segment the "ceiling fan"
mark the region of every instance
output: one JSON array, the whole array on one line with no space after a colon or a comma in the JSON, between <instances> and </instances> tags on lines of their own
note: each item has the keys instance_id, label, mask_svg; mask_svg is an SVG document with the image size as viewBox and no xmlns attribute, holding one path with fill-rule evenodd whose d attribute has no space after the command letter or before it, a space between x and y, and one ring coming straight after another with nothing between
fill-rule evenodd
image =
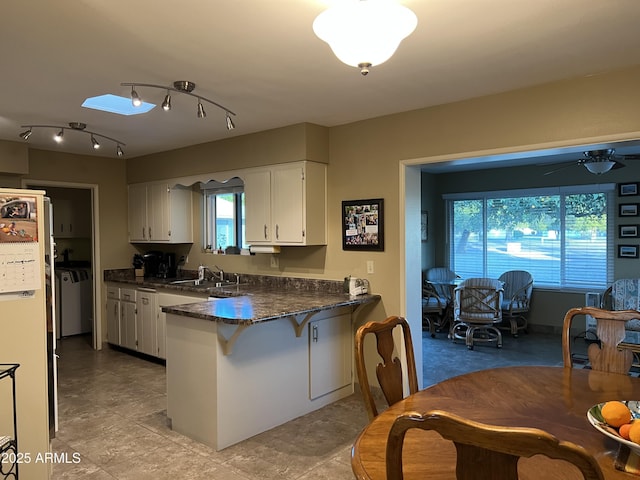
<instances>
[{"instance_id":1,"label":"ceiling fan","mask_svg":"<svg viewBox=\"0 0 640 480\"><path fill-rule=\"evenodd\" d=\"M591 174L600 175L606 173L613 169L623 168L625 165L619 160L636 159L640 159L640 155L615 155L615 149L605 149L599 150L584 151L583 158L579 158L577 161L573 161L553 170L546 172L544 175L552 174L570 166L577 165L584 166Z\"/></svg>"}]
</instances>

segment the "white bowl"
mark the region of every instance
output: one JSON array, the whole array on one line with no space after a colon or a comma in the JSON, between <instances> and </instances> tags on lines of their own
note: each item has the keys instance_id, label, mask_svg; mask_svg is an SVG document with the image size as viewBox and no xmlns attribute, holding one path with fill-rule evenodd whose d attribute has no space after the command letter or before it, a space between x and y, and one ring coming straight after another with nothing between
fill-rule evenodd
<instances>
[{"instance_id":1,"label":"white bowl","mask_svg":"<svg viewBox=\"0 0 640 480\"><path fill-rule=\"evenodd\" d=\"M601 409L604 403L600 403L591 407L587 412L587 418L593 427L605 435L630 448L636 454L640 455L640 444L627 440L621 437L615 428L608 425L604 420L601 414ZM640 418L640 401L622 401L631 411L633 419L637 419Z\"/></svg>"}]
</instances>

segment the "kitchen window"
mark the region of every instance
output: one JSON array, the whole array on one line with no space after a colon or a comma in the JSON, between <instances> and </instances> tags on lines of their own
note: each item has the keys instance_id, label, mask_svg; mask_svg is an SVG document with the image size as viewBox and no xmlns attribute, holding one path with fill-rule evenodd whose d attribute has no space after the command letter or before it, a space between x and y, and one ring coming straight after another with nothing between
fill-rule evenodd
<instances>
[{"instance_id":1,"label":"kitchen window","mask_svg":"<svg viewBox=\"0 0 640 480\"><path fill-rule=\"evenodd\" d=\"M527 270L533 275L536 286L560 289L603 289L613 280L614 246L614 183L565 187L445 195L448 219L448 252L451 269L463 278L478 277L498 278L506 270Z\"/></svg>"},{"instance_id":2,"label":"kitchen window","mask_svg":"<svg viewBox=\"0 0 640 480\"><path fill-rule=\"evenodd\" d=\"M203 210L204 216L203 227L203 244L207 251L221 250L225 251L230 247L237 247L238 251L233 253L240 253L238 249L248 248L245 237L245 206L244 187L241 179L235 178L225 183L209 182L203 187Z\"/></svg>"}]
</instances>

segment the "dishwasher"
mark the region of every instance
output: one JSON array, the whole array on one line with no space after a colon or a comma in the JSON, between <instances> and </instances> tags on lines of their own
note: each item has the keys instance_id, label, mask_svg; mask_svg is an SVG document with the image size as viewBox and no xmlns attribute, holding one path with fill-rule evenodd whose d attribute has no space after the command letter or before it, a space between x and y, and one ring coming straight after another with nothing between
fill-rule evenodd
<instances>
[{"instance_id":1,"label":"dishwasher","mask_svg":"<svg viewBox=\"0 0 640 480\"><path fill-rule=\"evenodd\" d=\"M56 270L57 281L56 296L58 330L60 337L89 333L92 331L92 277L89 269L71 268L69 269L60 269Z\"/></svg>"}]
</instances>

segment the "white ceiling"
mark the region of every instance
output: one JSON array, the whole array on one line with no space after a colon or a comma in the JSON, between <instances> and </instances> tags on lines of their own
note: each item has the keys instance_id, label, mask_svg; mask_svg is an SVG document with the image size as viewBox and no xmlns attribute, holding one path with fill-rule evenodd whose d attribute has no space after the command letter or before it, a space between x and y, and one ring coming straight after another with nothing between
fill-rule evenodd
<instances>
[{"instance_id":1,"label":"white ceiling","mask_svg":"<svg viewBox=\"0 0 640 480\"><path fill-rule=\"evenodd\" d=\"M456 101L561 79L595 74L640 63L640 0L405 0L401 2L418 14L418 27L390 60L363 77L356 68L344 66L312 31L312 21L329 3L321 0L182 0L176 3L153 0L15 0L3 2L0 20L0 58L2 62L0 97L0 139L16 141L22 125L85 122L91 130L122 141L128 158L303 122L333 126L373 117ZM235 131L226 131L223 112L206 103L207 118L196 119L196 99L174 93L172 112L165 113L159 107L165 92L161 90L138 88L138 94L159 106L147 114L128 117L81 108L84 98L107 93L128 96L131 89L119 86L123 81L168 85L177 79L196 82L196 93L222 104L237 113ZM33 147L92 155L88 135L69 132L60 146L51 142L52 130L35 131L28 141ZM106 140L98 155L113 156L114 150Z\"/></svg>"}]
</instances>

